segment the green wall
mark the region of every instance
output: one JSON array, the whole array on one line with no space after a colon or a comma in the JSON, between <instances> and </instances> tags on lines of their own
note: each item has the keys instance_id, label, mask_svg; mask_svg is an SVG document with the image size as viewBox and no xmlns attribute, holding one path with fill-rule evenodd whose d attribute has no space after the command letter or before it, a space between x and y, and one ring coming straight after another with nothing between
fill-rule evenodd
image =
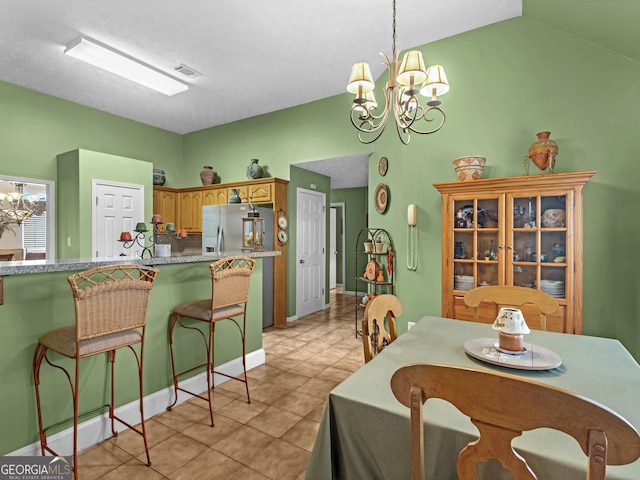
<instances>
[{"instance_id":1,"label":"green wall","mask_svg":"<svg viewBox=\"0 0 640 480\"><path fill-rule=\"evenodd\" d=\"M345 292L355 292L355 286L356 268L355 266L354 251L356 247L356 242L359 231L367 226L367 200L368 190L366 187L356 188L335 189L331 190L331 202L345 202L345 244L346 252L344 252L345 272L345 277L343 284Z\"/></svg>"},{"instance_id":2,"label":"green wall","mask_svg":"<svg viewBox=\"0 0 640 480\"><path fill-rule=\"evenodd\" d=\"M149 221L153 213L153 187L152 183L153 167L151 163L118 156L78 149L58 156L58 176L60 180L57 190L57 199L63 208L59 208L56 222L57 258L93 258L92 238L93 179L128 184L144 186L144 199L145 211L144 218L134 219L134 223Z\"/></svg>"},{"instance_id":3,"label":"green wall","mask_svg":"<svg viewBox=\"0 0 640 480\"><path fill-rule=\"evenodd\" d=\"M584 188L584 334L617 338L640 360L639 293L640 252L636 246L640 230L631 209L640 202L640 164L637 160L636 129L640 115L640 91L634 79L640 76L639 63L523 16L421 47L427 63L445 64L452 91L442 98L448 121L438 134L413 138L409 146L400 145L391 125L379 141L367 146L359 143L348 118L351 96L345 93L321 101L181 136L0 82L0 167L3 174L57 180L57 189L66 180L58 178L56 156L80 148L150 162L167 172L167 187L197 186L202 165L212 165L224 182L246 179L245 170L251 158L258 158L271 176L290 179L288 212L295 212L295 188L312 182L290 164L370 152L369 186L385 182L391 191L388 213L381 215L374 211L371 198L366 199L370 225L389 230L397 248L397 293L404 306L400 330L406 321L441 313L441 201L432 183L456 180L451 161L462 155L479 154L488 158L484 177L504 177L524 174L523 159L537 132L549 129L560 148L556 166L558 172L598 170ZM13 325L4 341L19 348L2 350L4 385L19 385L16 395L1 398L3 404L16 406L8 415L23 420L34 412L28 370L36 336L44 328L31 325L38 317L32 306L8 308L0 305L0 317ZM406 270L406 206L412 202L418 205L418 270ZM295 219L289 213L288 316L295 316ZM29 293L36 291L46 305L68 300L54 298L58 289L47 282L29 283ZM11 451L35 439L29 433L0 443L0 452ZM381 155L389 158L389 170L384 179L378 175L376 166ZM12 424L12 431L33 430L33 421ZM8 277L7 286L27 282ZM166 306L180 298L178 294L168 297ZM23 337L18 345L13 341L17 331ZM607 84L602 84L602 72L606 72ZM64 308L61 321L71 313ZM61 274L55 284L65 283Z\"/></svg>"},{"instance_id":4,"label":"green wall","mask_svg":"<svg viewBox=\"0 0 640 480\"><path fill-rule=\"evenodd\" d=\"M76 149L86 149L151 162L155 167L164 169L173 164L179 165L182 158L182 136L56 98L0 81L0 167L3 175L10 175L57 180L57 155ZM167 186L172 186L168 179Z\"/></svg>"},{"instance_id":5,"label":"green wall","mask_svg":"<svg viewBox=\"0 0 640 480\"><path fill-rule=\"evenodd\" d=\"M584 333L619 338L636 358L640 358L640 333L638 327L638 249L632 247L640 226L629 220L626 205L637 205L640 164L635 159L635 129L640 111L637 107L639 92L633 80L640 72L638 63L539 22L523 17L505 21L421 47L427 63L445 64L452 91L442 98L448 123L435 135L413 137L409 146L401 146L391 126L374 145L360 145L348 118L351 96L347 94L184 136L185 170L197 171L206 159L221 158L219 169L226 181L240 179L247 160L255 156L268 165L272 176L287 176L287 164L371 151L369 185L385 182L391 191L389 209L385 215L377 214L369 200L369 224L389 230L397 247L397 293L404 305L403 322L441 313L441 200L432 183L456 180L451 161L463 155L481 154L488 159L484 177L504 177L524 174L523 160L538 131L549 130L560 147L555 171L562 172L596 169L598 173L584 188ZM418 205L418 269L414 272L403 267L406 261L406 206L412 202ZM389 171L384 179L378 175L376 165L381 156L389 157ZM607 84L617 86L604 92L599 72L607 72ZM289 316L293 315L291 299L295 282L289 281ZM379 87L387 80L383 77L378 82Z\"/></svg>"}]
</instances>

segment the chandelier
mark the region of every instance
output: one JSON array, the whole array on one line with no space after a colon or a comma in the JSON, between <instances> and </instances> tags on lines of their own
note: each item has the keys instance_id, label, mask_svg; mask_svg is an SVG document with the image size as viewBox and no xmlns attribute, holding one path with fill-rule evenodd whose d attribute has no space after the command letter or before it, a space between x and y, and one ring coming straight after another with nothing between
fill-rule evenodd
<instances>
[{"instance_id":1,"label":"chandelier","mask_svg":"<svg viewBox=\"0 0 640 480\"><path fill-rule=\"evenodd\" d=\"M8 218L10 222L20 225L27 218L33 215L38 216L42 215L46 208L46 201L40 200L40 196L36 194L31 194L25 195L23 191L25 183L15 183L15 191L8 194L0 193L0 213L3 217Z\"/></svg>"},{"instance_id":2,"label":"chandelier","mask_svg":"<svg viewBox=\"0 0 640 480\"><path fill-rule=\"evenodd\" d=\"M367 62L358 62L353 65L351 76L346 90L356 95L351 110L351 122L358 131L358 139L365 144L370 144L377 140L384 130L391 114L393 115L398 135L403 144L407 145L410 141L411 133L422 134L431 134L436 132L445 124L446 116L440 106L441 102L437 100L437 96L445 94L449 89L443 66L433 65L426 69L421 51L415 50L407 51L399 65L399 55L396 51L396 0L393 0L393 19L392 28L393 32L392 59L381 53L389 72L389 79L384 89L385 104L383 109L378 115L376 111L378 106L373 92L375 85ZM431 98L425 106L421 106L417 93ZM423 130L420 128L431 127Z\"/></svg>"}]
</instances>

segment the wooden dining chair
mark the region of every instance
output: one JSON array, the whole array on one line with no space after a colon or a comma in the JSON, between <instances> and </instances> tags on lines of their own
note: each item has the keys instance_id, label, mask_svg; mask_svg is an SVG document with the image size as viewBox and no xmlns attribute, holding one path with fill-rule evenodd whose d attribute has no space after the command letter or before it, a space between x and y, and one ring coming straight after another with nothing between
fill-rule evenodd
<instances>
[{"instance_id":1,"label":"wooden dining chair","mask_svg":"<svg viewBox=\"0 0 640 480\"><path fill-rule=\"evenodd\" d=\"M628 421L607 407L587 398L559 388L509 374L451 366L421 363L404 366L397 370L391 378L391 388L397 400L410 409L411 480L424 480L424 443L423 404L430 398L439 398L450 402L479 429L479 438L467 444L458 455L457 472L460 480L476 480L475 465L493 458L498 460L504 468L512 473L515 480L537 480L536 476L524 458L513 449L511 441L525 431L541 428L555 429L574 437L588 458L586 480L604 480L606 465L625 465L640 458L640 435Z\"/></svg>"},{"instance_id":2,"label":"wooden dining chair","mask_svg":"<svg viewBox=\"0 0 640 480\"><path fill-rule=\"evenodd\" d=\"M252 258L241 256L236 256L218 260L210 265L212 284L211 297L177 306L173 310L169 323L169 344L175 397L173 403L166 409L171 410L178 402L178 390L208 402L211 426L214 427L213 402L211 392L214 375L218 374L245 383L247 402L251 404L246 366L246 311L249 294L250 280L256 261ZM215 370L215 336L216 324L224 320L231 320L239 331L242 353L243 376L234 376ZM173 344L176 325L194 332L202 338L206 356L203 362L181 372L177 372ZM207 374L207 394L202 394L188 390L179 385L179 377L204 367ZM208 334L192 324L183 320L187 318L208 323Z\"/></svg>"},{"instance_id":3,"label":"wooden dining chair","mask_svg":"<svg viewBox=\"0 0 640 480\"><path fill-rule=\"evenodd\" d=\"M540 310L540 330L546 330L546 315L554 312L558 310L558 303L555 298L544 292L535 289L517 286L498 285L500 286L481 286L468 291L464 294L464 303L468 306L474 308L474 320L479 321L480 304L483 302L494 302L500 308L504 307L519 308L526 304L533 304Z\"/></svg>"},{"instance_id":4,"label":"wooden dining chair","mask_svg":"<svg viewBox=\"0 0 640 480\"><path fill-rule=\"evenodd\" d=\"M396 322L396 318L400 316L402 312L402 306L399 300L396 296L389 294L381 294L373 297L367 304L365 311L365 315L362 321L362 335L365 363L367 363L387 345L393 342L397 337ZM385 318L387 318L389 332L385 327Z\"/></svg>"}]
</instances>

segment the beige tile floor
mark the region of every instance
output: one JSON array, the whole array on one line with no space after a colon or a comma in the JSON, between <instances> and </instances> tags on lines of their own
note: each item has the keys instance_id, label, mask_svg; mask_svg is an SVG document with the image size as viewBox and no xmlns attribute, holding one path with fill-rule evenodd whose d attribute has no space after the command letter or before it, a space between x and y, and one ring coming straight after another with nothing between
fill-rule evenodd
<instances>
[{"instance_id":1,"label":"beige tile floor","mask_svg":"<svg viewBox=\"0 0 640 480\"><path fill-rule=\"evenodd\" d=\"M79 454L79 471L81 480L100 479L188 480L193 478L217 480L298 480L303 479L329 391L363 364L362 343L354 334L354 297L337 292L331 294L331 308L299 319L284 329L270 328L263 331L263 345L266 351L266 364L249 371L252 404L245 403L244 383L229 381L215 388L214 401L215 427L210 428L206 402L194 397L171 410L146 421L152 466L146 467L143 443L138 435L128 430Z\"/></svg>"}]
</instances>

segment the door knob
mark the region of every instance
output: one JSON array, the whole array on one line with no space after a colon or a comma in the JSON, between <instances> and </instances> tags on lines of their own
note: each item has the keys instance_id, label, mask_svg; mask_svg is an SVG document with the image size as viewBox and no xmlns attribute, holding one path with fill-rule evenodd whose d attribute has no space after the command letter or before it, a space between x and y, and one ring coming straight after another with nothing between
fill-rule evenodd
<instances>
[{"instance_id":1,"label":"door knob","mask_svg":"<svg viewBox=\"0 0 640 480\"><path fill-rule=\"evenodd\" d=\"M300 264L304 264L305 262L305 260L301 259L299 261Z\"/></svg>"}]
</instances>

